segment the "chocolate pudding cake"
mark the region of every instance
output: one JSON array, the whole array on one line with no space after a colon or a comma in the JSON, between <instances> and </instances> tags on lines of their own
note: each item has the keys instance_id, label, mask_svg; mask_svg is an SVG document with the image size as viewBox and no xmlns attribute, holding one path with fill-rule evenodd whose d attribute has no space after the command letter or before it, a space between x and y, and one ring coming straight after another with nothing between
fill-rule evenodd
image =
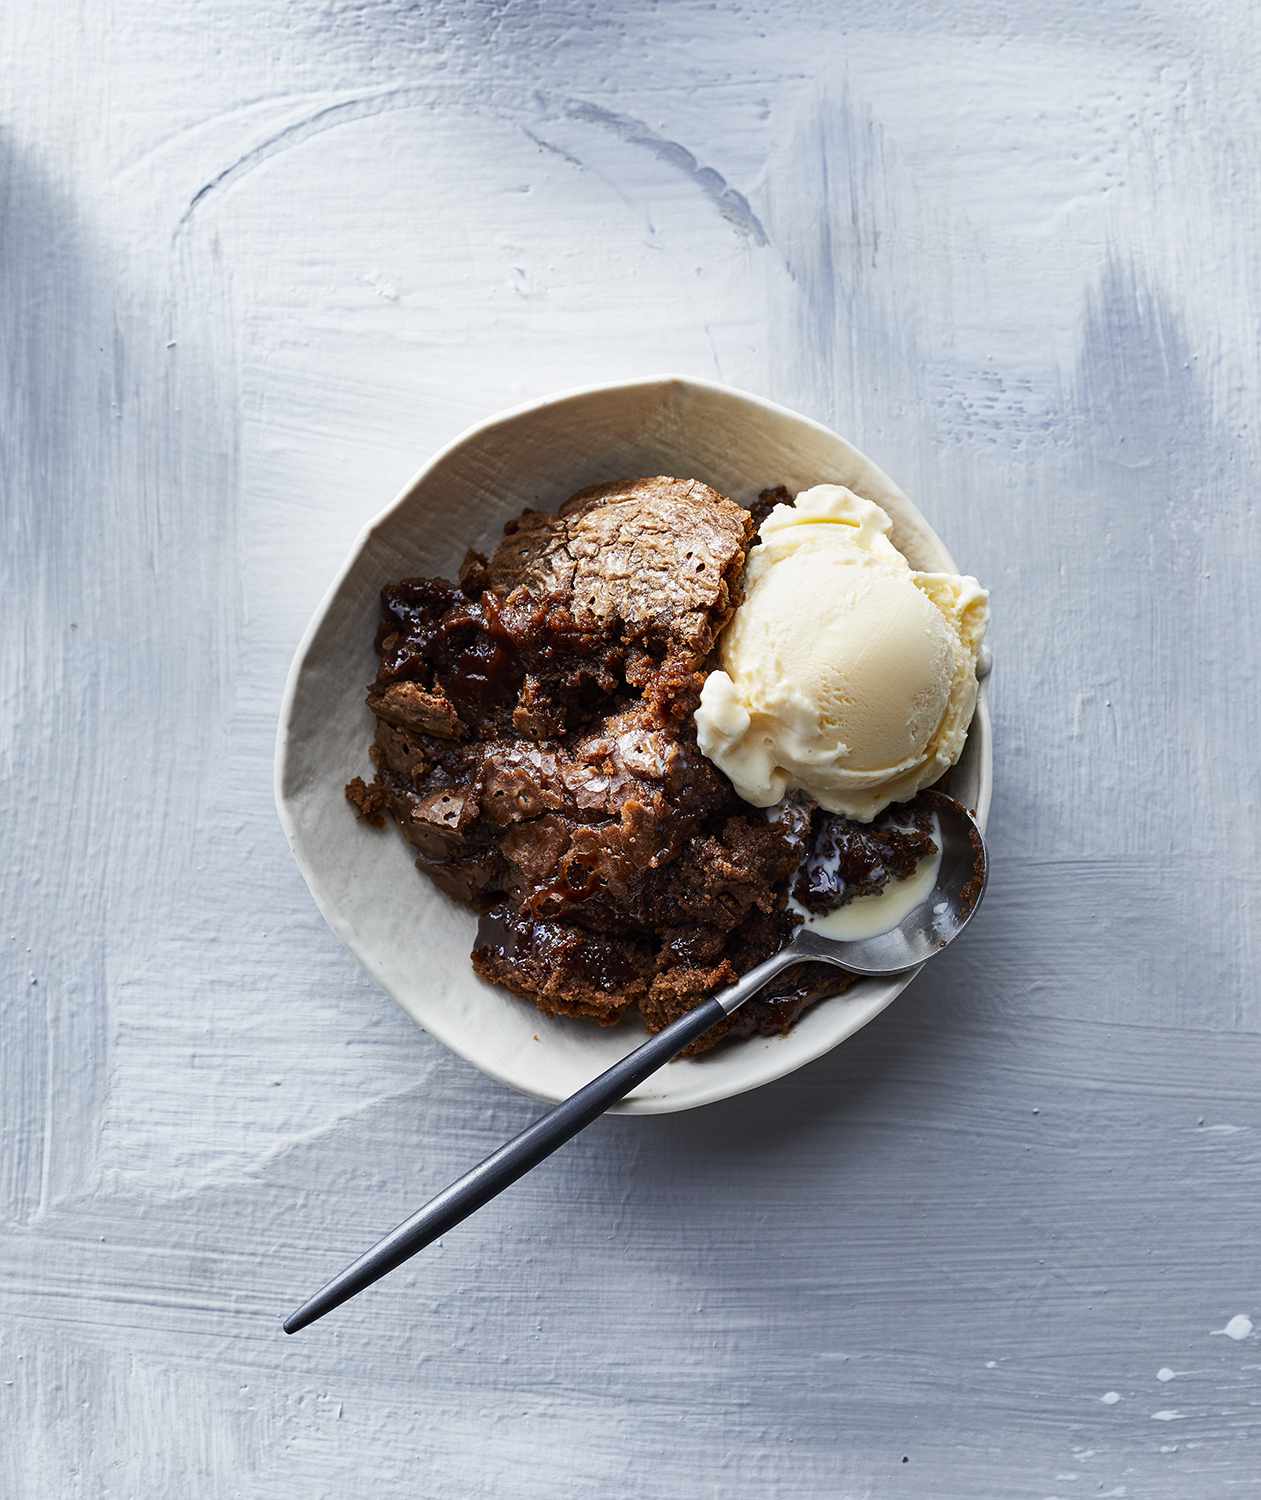
<instances>
[{"instance_id":1,"label":"chocolate pudding cake","mask_svg":"<svg viewBox=\"0 0 1261 1500\"><path fill-rule=\"evenodd\" d=\"M476 908L480 918L471 957L475 971L553 1013L610 1025L637 1009L648 1029L658 1030L779 948L800 920L788 907L792 884L812 911L877 888L924 852L916 834L899 832L888 817L862 826L789 800L770 813L748 805L698 748L693 718L717 637L737 604L756 516L697 480L656 477L600 485L573 496L556 515L525 511L489 558L470 552L456 581L413 577L385 586L376 643L380 667L367 699L376 721L373 782L351 781L346 794L362 818L379 825L390 818L417 851L417 866L447 894ZM847 987L847 977L822 964L792 969L692 1049L705 1051L725 1036L783 1032L813 1001ZM763 514L786 494L767 490L758 508Z\"/></svg>"}]
</instances>

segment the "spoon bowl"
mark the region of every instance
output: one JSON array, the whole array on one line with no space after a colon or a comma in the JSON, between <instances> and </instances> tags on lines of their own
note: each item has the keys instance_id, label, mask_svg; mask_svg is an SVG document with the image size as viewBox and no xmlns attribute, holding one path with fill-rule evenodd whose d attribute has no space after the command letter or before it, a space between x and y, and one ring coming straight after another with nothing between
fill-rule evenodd
<instances>
[{"instance_id":1,"label":"spoon bowl","mask_svg":"<svg viewBox=\"0 0 1261 1500\"><path fill-rule=\"evenodd\" d=\"M888 930L869 936L847 940L829 937L805 922L788 944L706 1004L720 1006L723 1014L730 1016L780 972L802 962L826 962L858 977L886 977L914 969L944 949L967 925L979 905L987 885L988 865L984 840L974 818L960 802L944 793L935 790L919 794L929 803L937 822L941 856L934 884L921 901Z\"/></svg>"},{"instance_id":2,"label":"spoon bowl","mask_svg":"<svg viewBox=\"0 0 1261 1500\"><path fill-rule=\"evenodd\" d=\"M962 932L981 903L988 881L988 862L983 836L971 815L958 800L938 791L922 792L921 799L930 805L937 823L941 855L935 882L929 893L892 928L871 936L849 940L831 938L811 928L808 921L789 946L815 961L831 962L850 973L865 977L883 977L913 969L942 950Z\"/></svg>"}]
</instances>

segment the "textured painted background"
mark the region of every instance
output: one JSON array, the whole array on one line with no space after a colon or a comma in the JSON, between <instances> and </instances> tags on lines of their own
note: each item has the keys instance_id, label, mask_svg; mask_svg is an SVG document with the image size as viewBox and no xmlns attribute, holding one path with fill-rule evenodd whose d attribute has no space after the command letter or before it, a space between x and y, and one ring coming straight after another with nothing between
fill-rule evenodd
<instances>
[{"instance_id":1,"label":"textured painted background","mask_svg":"<svg viewBox=\"0 0 1261 1500\"><path fill-rule=\"evenodd\" d=\"M0 1497L33 1497L670 1497L1208 1497L1261 1494L1261 994L1261 833L1255 777L1261 730L1261 545L1257 525L1261 21L1250 4L1136 3L563 4L306 0L70 0L0 12L0 745L4 826L0 1196ZM356 532L439 442L501 405L560 386L670 368L728 379L835 423L899 479L994 593L998 759L992 894L975 929L881 1021L825 1061L760 1094L679 1118L608 1121L404 1273L298 1340L283 1339L276 1318L365 1242L528 1118L532 1109L431 1044L360 974L323 926L289 860L270 803L272 732L286 664L309 613Z\"/></svg>"}]
</instances>

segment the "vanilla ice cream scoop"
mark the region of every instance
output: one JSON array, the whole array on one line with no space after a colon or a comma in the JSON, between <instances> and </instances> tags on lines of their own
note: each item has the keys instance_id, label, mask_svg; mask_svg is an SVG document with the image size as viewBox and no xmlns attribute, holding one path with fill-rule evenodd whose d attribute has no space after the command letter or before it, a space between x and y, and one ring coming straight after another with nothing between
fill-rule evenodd
<instances>
[{"instance_id":1,"label":"vanilla ice cream scoop","mask_svg":"<svg viewBox=\"0 0 1261 1500\"><path fill-rule=\"evenodd\" d=\"M976 660L988 620L988 595L974 578L914 571L888 538L892 523L884 509L839 485L819 485L771 511L759 530L761 544L749 552L745 596L719 641L721 668L707 676L696 717L699 747L728 777L741 797L755 806L771 806L792 789L801 789L827 810L868 822L892 802L906 800L945 774L962 750L977 698Z\"/></svg>"}]
</instances>

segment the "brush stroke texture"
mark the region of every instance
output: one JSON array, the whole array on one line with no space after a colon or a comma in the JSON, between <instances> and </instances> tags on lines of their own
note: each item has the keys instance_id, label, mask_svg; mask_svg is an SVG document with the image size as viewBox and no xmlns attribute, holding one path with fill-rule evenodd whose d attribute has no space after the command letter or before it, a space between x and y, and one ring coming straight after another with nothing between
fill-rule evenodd
<instances>
[{"instance_id":1,"label":"brush stroke texture","mask_svg":"<svg viewBox=\"0 0 1261 1500\"><path fill-rule=\"evenodd\" d=\"M751 0L735 5L274 0L115 0L68 27L36 6L0 14L0 777L5 840L0 988L0 1496L22 1500L442 1497L904 1496L978 1500L1250 1494L1261 1435L1261 1192L1261 822L1254 782L1261 723L1261 540L1257 512L1261 19L1234 0L1209 24L1186 7L1060 6L853 4ZM274 822L269 776L277 700L292 645L354 535L433 448L475 417L544 390L674 367L747 385L832 422L895 474L995 595L996 786L992 891L973 931L868 1032L781 1085L686 1117L607 1122L338 1320L285 1342L277 1318L367 1241L532 1117L533 1106L475 1075L417 1031L351 964L313 911Z\"/></svg>"}]
</instances>

